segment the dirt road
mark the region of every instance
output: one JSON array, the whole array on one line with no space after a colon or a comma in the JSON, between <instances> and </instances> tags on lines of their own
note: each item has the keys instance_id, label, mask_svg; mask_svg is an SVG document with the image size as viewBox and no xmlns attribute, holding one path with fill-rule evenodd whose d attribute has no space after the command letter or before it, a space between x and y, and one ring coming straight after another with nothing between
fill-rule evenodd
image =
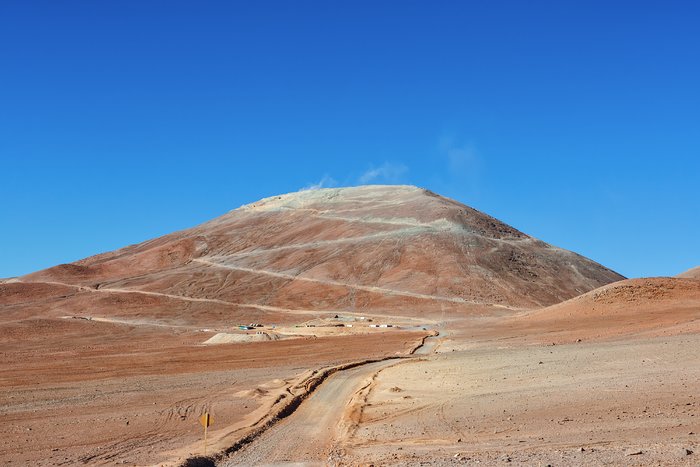
<instances>
[{"instance_id":1,"label":"dirt road","mask_svg":"<svg viewBox=\"0 0 700 467\"><path fill-rule=\"evenodd\" d=\"M351 289L383 294L408 297L429 300L443 301L462 304L466 303L482 305L486 303L479 301L472 301L457 297L439 296L374 286L355 284L340 281L325 279L320 279L257 268L251 268L223 263L202 258L192 259L192 261L210 266L255 274L260 274L285 279L343 287ZM226 257L224 258L216 258L221 261L230 257Z\"/></svg>"},{"instance_id":2,"label":"dirt road","mask_svg":"<svg viewBox=\"0 0 700 467\"><path fill-rule=\"evenodd\" d=\"M295 413L272 428L255 441L219 464L225 467L237 465L279 465L300 462L325 464L334 442L337 427L342 418L345 408L352 396L370 376L379 370L397 364L397 360L389 360L365 365L336 373L330 377L301 405Z\"/></svg>"}]
</instances>

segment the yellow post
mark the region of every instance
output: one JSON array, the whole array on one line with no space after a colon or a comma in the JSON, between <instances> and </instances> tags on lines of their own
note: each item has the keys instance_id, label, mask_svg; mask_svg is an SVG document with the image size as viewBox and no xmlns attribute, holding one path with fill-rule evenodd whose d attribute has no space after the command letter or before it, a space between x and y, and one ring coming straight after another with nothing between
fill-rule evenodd
<instances>
[{"instance_id":1,"label":"yellow post","mask_svg":"<svg viewBox=\"0 0 700 467\"><path fill-rule=\"evenodd\" d=\"M209 414L207 414L209 413L205 414L207 420L204 429L204 456L208 455L207 454L207 436L208 428L209 422L208 424Z\"/></svg>"},{"instance_id":2,"label":"yellow post","mask_svg":"<svg viewBox=\"0 0 700 467\"><path fill-rule=\"evenodd\" d=\"M199 419L201 424L204 428L204 454L206 457L207 453L207 442L208 426L212 424L213 422L212 418L208 412L205 412Z\"/></svg>"}]
</instances>

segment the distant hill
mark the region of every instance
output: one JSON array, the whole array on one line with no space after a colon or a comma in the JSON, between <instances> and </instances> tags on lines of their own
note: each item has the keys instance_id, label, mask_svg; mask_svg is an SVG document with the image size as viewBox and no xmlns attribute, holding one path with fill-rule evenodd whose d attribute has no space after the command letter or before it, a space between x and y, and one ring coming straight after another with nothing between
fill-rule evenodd
<instances>
[{"instance_id":1,"label":"distant hill","mask_svg":"<svg viewBox=\"0 0 700 467\"><path fill-rule=\"evenodd\" d=\"M700 266L689 269L676 277L683 278L700 279Z\"/></svg>"},{"instance_id":2,"label":"distant hill","mask_svg":"<svg viewBox=\"0 0 700 467\"><path fill-rule=\"evenodd\" d=\"M627 334L669 335L700 332L700 281L681 278L658 278L629 279L610 284L564 302L538 310L526 312L513 318L504 325L529 329L531 334L547 337L555 334L564 335L569 334L572 339L607 338Z\"/></svg>"}]
</instances>

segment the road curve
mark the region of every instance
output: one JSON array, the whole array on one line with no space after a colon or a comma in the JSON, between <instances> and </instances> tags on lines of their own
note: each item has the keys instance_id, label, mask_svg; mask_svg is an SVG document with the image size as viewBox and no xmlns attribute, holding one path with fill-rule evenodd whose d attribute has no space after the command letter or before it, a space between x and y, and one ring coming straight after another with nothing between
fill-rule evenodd
<instances>
[{"instance_id":1,"label":"road curve","mask_svg":"<svg viewBox=\"0 0 700 467\"><path fill-rule=\"evenodd\" d=\"M308 465L325 464L336 436L336 429L342 418L344 410L354 393L361 388L364 381L375 372L389 366L396 364L397 360L387 360L368 364L335 373L319 386L313 394L300 405L296 412L271 428L254 441L221 461L216 465L223 467L242 465L285 465L302 463Z\"/></svg>"}]
</instances>

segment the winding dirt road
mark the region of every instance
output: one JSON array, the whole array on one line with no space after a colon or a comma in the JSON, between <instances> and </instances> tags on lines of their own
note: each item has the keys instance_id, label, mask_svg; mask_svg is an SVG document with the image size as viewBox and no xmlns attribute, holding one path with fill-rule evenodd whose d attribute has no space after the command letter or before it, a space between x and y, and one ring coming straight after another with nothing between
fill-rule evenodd
<instances>
[{"instance_id":1,"label":"winding dirt road","mask_svg":"<svg viewBox=\"0 0 700 467\"><path fill-rule=\"evenodd\" d=\"M330 453L337 435L337 428L343 416L344 410L355 392L359 390L367 379L378 371L398 363L397 359L372 363L336 373L330 377L305 401L301 405L294 414L280 422L251 443L218 464L223 467L239 465L282 465L301 462L305 464L324 464Z\"/></svg>"},{"instance_id":2,"label":"winding dirt road","mask_svg":"<svg viewBox=\"0 0 700 467\"><path fill-rule=\"evenodd\" d=\"M485 304L484 302L469 300L457 297L438 296L374 286L363 285L325 279L320 279L307 277L263 269L255 268L251 268L223 263L202 258L196 258L191 261L210 266L255 274L261 274L284 279L295 280L307 282L317 283L382 294L408 297L429 300L433 300L464 304ZM220 257L214 258L220 261L225 260L233 256ZM506 308L505 306L495 305L491 305Z\"/></svg>"}]
</instances>

